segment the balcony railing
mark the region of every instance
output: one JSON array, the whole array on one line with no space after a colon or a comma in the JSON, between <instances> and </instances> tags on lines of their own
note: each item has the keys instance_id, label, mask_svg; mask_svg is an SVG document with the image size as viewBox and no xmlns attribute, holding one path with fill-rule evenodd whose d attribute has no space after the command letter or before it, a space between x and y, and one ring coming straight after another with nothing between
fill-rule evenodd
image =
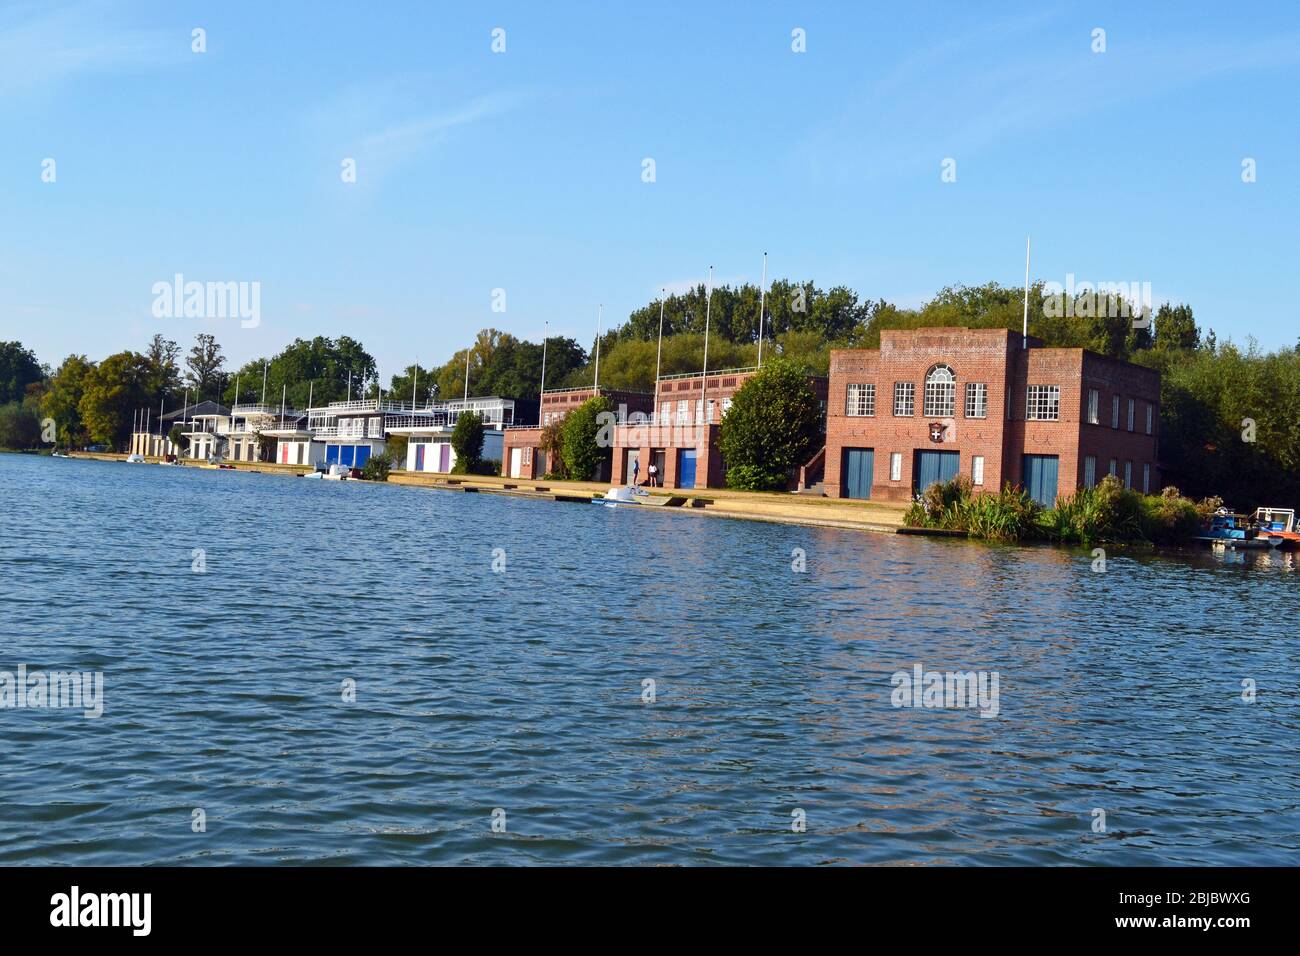
<instances>
[{"instance_id":1,"label":"balcony railing","mask_svg":"<svg viewBox=\"0 0 1300 956\"><path fill-rule=\"evenodd\" d=\"M758 371L760 367L752 367L717 369L712 369L707 373L710 378L717 376L735 375ZM668 381L691 378L703 378L705 373L701 372L687 372L659 376L658 381Z\"/></svg>"},{"instance_id":2,"label":"balcony railing","mask_svg":"<svg viewBox=\"0 0 1300 956\"><path fill-rule=\"evenodd\" d=\"M385 435L383 427L379 426L368 426L364 428L346 428L332 427L314 428L310 430L314 438L348 438L383 439Z\"/></svg>"}]
</instances>

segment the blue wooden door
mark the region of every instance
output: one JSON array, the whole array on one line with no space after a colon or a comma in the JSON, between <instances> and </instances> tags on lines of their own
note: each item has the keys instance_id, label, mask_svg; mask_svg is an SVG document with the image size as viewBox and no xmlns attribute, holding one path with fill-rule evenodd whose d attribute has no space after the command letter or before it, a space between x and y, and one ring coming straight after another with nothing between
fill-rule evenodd
<instances>
[{"instance_id":1,"label":"blue wooden door","mask_svg":"<svg viewBox=\"0 0 1300 956\"><path fill-rule=\"evenodd\" d=\"M1023 486L1032 498L1041 505L1049 508L1054 506L1058 485L1058 456L1038 455L1023 455Z\"/></svg>"},{"instance_id":2,"label":"blue wooden door","mask_svg":"<svg viewBox=\"0 0 1300 956\"><path fill-rule=\"evenodd\" d=\"M328 445L326 453L326 464L335 464L339 462L339 458L340 446L336 445Z\"/></svg>"},{"instance_id":3,"label":"blue wooden door","mask_svg":"<svg viewBox=\"0 0 1300 956\"><path fill-rule=\"evenodd\" d=\"M844 474L845 497L859 499L869 499L871 495L874 469L874 449L848 448L845 452L843 468Z\"/></svg>"},{"instance_id":4,"label":"blue wooden door","mask_svg":"<svg viewBox=\"0 0 1300 956\"><path fill-rule=\"evenodd\" d=\"M355 447L355 456L354 467L360 468L364 466L370 456L371 450L370 446L363 446L359 445Z\"/></svg>"},{"instance_id":5,"label":"blue wooden door","mask_svg":"<svg viewBox=\"0 0 1300 956\"><path fill-rule=\"evenodd\" d=\"M948 481L957 475L959 468L959 453L944 451L918 451L915 473L915 490L923 491L934 483Z\"/></svg>"},{"instance_id":6,"label":"blue wooden door","mask_svg":"<svg viewBox=\"0 0 1300 956\"><path fill-rule=\"evenodd\" d=\"M696 449L684 449L680 450L677 488L690 489L695 488L696 470Z\"/></svg>"},{"instance_id":7,"label":"blue wooden door","mask_svg":"<svg viewBox=\"0 0 1300 956\"><path fill-rule=\"evenodd\" d=\"M415 470L418 471L423 471L426 447L426 444L422 443L416 445L415 451L416 449Z\"/></svg>"}]
</instances>

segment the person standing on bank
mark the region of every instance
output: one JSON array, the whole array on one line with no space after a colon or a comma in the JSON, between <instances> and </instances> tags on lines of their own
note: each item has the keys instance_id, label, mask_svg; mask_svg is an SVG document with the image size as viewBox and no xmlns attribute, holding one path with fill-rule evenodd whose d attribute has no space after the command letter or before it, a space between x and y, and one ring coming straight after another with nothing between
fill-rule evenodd
<instances>
[{"instance_id":1,"label":"person standing on bank","mask_svg":"<svg viewBox=\"0 0 1300 956\"><path fill-rule=\"evenodd\" d=\"M635 487L637 485L639 473L639 458L633 460L632 467L632 480L631 484Z\"/></svg>"},{"instance_id":2,"label":"person standing on bank","mask_svg":"<svg viewBox=\"0 0 1300 956\"><path fill-rule=\"evenodd\" d=\"M653 461L648 465L648 485L651 487L657 487L657 467Z\"/></svg>"}]
</instances>

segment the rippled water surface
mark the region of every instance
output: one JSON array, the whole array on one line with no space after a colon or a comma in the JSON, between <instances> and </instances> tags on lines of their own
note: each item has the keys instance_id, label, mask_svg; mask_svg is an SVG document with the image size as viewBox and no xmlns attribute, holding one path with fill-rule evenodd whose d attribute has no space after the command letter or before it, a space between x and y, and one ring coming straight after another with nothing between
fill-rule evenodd
<instances>
[{"instance_id":1,"label":"rippled water surface","mask_svg":"<svg viewBox=\"0 0 1300 956\"><path fill-rule=\"evenodd\" d=\"M270 475L0 455L0 669L103 671L105 710L98 720L69 709L0 709L0 863L272 863L1003 864L1295 864L1299 845L1297 647L1300 636L1300 564L1293 555L1110 556L1106 573L1093 573L1090 553L849 532L358 483L313 482ZM1000 715L984 720L975 709L893 708L891 674L920 664L928 670L997 671ZM807 552L807 574L791 572L794 548ZM1242 701L1242 680L1256 681L1257 700ZM505 833L491 832L494 809L505 811ZM193 810L206 814L206 832L192 832ZM356 680L356 702L342 700L346 679ZM806 833L792 831L795 810L806 813ZM1094 832L1094 809L1105 810L1106 832ZM505 572L493 573L494 548L504 552ZM207 573L191 570L201 547Z\"/></svg>"}]
</instances>

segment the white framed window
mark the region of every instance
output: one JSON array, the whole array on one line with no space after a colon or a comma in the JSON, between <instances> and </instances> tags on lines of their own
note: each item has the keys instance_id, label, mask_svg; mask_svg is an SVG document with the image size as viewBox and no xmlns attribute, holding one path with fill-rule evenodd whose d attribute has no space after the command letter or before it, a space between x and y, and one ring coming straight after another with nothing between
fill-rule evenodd
<instances>
[{"instance_id":1,"label":"white framed window","mask_svg":"<svg viewBox=\"0 0 1300 956\"><path fill-rule=\"evenodd\" d=\"M1135 399L1129 397L1127 407L1127 431L1131 432L1134 431L1135 419Z\"/></svg>"},{"instance_id":2,"label":"white framed window","mask_svg":"<svg viewBox=\"0 0 1300 956\"><path fill-rule=\"evenodd\" d=\"M1125 488L1132 488L1132 460L1126 460L1124 466L1124 484Z\"/></svg>"},{"instance_id":3,"label":"white framed window","mask_svg":"<svg viewBox=\"0 0 1300 956\"><path fill-rule=\"evenodd\" d=\"M1144 494L1150 494L1150 467L1149 463L1143 463L1143 476L1142 489Z\"/></svg>"},{"instance_id":4,"label":"white framed window","mask_svg":"<svg viewBox=\"0 0 1300 956\"><path fill-rule=\"evenodd\" d=\"M890 481L901 481L902 459L903 457L901 452L893 452L890 457Z\"/></svg>"},{"instance_id":5,"label":"white framed window","mask_svg":"<svg viewBox=\"0 0 1300 956\"><path fill-rule=\"evenodd\" d=\"M1088 395L1087 416L1087 422L1091 424L1099 424L1099 396L1100 394L1098 389L1089 389Z\"/></svg>"},{"instance_id":6,"label":"white framed window","mask_svg":"<svg viewBox=\"0 0 1300 956\"><path fill-rule=\"evenodd\" d=\"M870 417L875 415L875 383L865 383L863 384L848 384L847 391L845 415L853 417Z\"/></svg>"},{"instance_id":7,"label":"white framed window","mask_svg":"<svg viewBox=\"0 0 1300 956\"><path fill-rule=\"evenodd\" d=\"M702 398L695 400L695 423L699 424L703 422L703 413L704 411Z\"/></svg>"},{"instance_id":8,"label":"white framed window","mask_svg":"<svg viewBox=\"0 0 1300 956\"><path fill-rule=\"evenodd\" d=\"M676 424L688 424L689 408L688 400L678 400Z\"/></svg>"},{"instance_id":9,"label":"white framed window","mask_svg":"<svg viewBox=\"0 0 1300 956\"><path fill-rule=\"evenodd\" d=\"M1027 391L1026 419L1032 421L1055 421L1059 419L1060 394L1060 387L1056 385L1029 385Z\"/></svg>"},{"instance_id":10,"label":"white framed window","mask_svg":"<svg viewBox=\"0 0 1300 956\"><path fill-rule=\"evenodd\" d=\"M966 387L965 402L965 417L970 418L986 418L988 406L988 386L984 383L968 383Z\"/></svg>"},{"instance_id":11,"label":"white framed window","mask_svg":"<svg viewBox=\"0 0 1300 956\"><path fill-rule=\"evenodd\" d=\"M955 414L955 375L952 369L945 365L936 365L925 376L923 413L927 417L952 418Z\"/></svg>"},{"instance_id":12,"label":"white framed window","mask_svg":"<svg viewBox=\"0 0 1300 956\"><path fill-rule=\"evenodd\" d=\"M984 483L984 456L972 456L972 484L976 486L982 486Z\"/></svg>"},{"instance_id":13,"label":"white framed window","mask_svg":"<svg viewBox=\"0 0 1300 956\"><path fill-rule=\"evenodd\" d=\"M1096 482L1096 456L1089 455L1084 458L1084 486L1090 488L1095 486Z\"/></svg>"},{"instance_id":14,"label":"white framed window","mask_svg":"<svg viewBox=\"0 0 1300 956\"><path fill-rule=\"evenodd\" d=\"M1151 435L1153 432L1153 411L1154 407L1153 403L1148 402L1146 405L1146 414L1145 431L1147 435Z\"/></svg>"},{"instance_id":15,"label":"white framed window","mask_svg":"<svg viewBox=\"0 0 1300 956\"><path fill-rule=\"evenodd\" d=\"M1109 461L1109 470L1108 474L1112 476L1118 476L1118 464L1117 459L1111 458Z\"/></svg>"},{"instance_id":16,"label":"white framed window","mask_svg":"<svg viewBox=\"0 0 1300 956\"><path fill-rule=\"evenodd\" d=\"M915 410L915 382L896 382L894 386L894 404L893 413L895 417L913 417Z\"/></svg>"},{"instance_id":17,"label":"white framed window","mask_svg":"<svg viewBox=\"0 0 1300 956\"><path fill-rule=\"evenodd\" d=\"M672 401L667 401L662 404L662 415L663 423L668 424L672 419Z\"/></svg>"},{"instance_id":18,"label":"white framed window","mask_svg":"<svg viewBox=\"0 0 1300 956\"><path fill-rule=\"evenodd\" d=\"M725 416L729 411L732 405L732 397L727 397L723 399L721 406L723 416Z\"/></svg>"},{"instance_id":19,"label":"white framed window","mask_svg":"<svg viewBox=\"0 0 1300 956\"><path fill-rule=\"evenodd\" d=\"M1112 417L1111 428L1118 429L1119 425L1120 403L1120 396L1116 393L1112 398Z\"/></svg>"}]
</instances>

